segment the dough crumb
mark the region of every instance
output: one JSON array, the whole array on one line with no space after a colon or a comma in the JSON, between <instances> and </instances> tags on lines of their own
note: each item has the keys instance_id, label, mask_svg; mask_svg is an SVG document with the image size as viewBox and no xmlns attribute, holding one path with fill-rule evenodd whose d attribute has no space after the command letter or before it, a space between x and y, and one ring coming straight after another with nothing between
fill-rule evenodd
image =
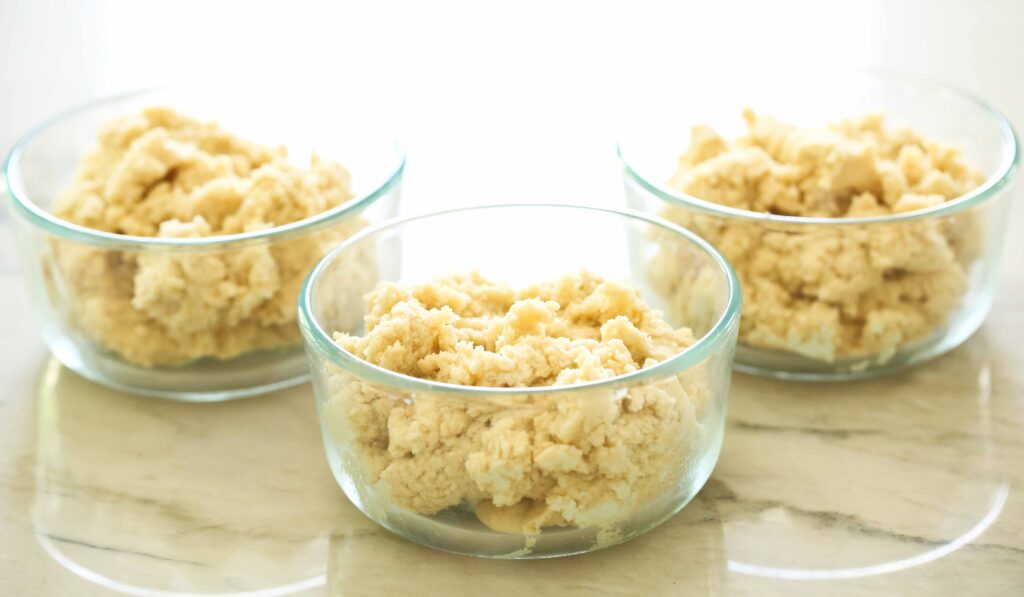
<instances>
[{"instance_id":1,"label":"dough crumb","mask_svg":"<svg viewBox=\"0 0 1024 597\"><path fill-rule=\"evenodd\" d=\"M71 322L92 340L130 362L142 366L181 364L204 357L229 359L255 349L298 345L301 341L295 320L295 303L304 275L329 248L366 224L361 218L349 218L330 228L283 241L253 244L216 251L172 252L164 250L137 252L104 249L59 240L54 243L55 262L67 291ZM72 184L59 199L53 212L60 218L88 228L118 234L163 238L194 238L254 232L312 217L352 199L349 172L340 164L313 156L307 169L291 164L284 147L269 147L241 139L212 122L200 121L165 107L153 107L114 120L100 130L98 144L82 158Z\"/></svg>"},{"instance_id":2,"label":"dough crumb","mask_svg":"<svg viewBox=\"0 0 1024 597\"><path fill-rule=\"evenodd\" d=\"M939 330L957 308L967 288L967 268L979 251L979 221L967 212L953 217L909 222L839 227L792 226L742 221L704 214L676 206L667 206L661 215L703 236L724 254L737 272L744 298L739 341L747 345L786 351L829 363L841 358L891 358L899 348ZM789 216L835 218L883 216L933 207L968 193L984 182L981 173L966 163L956 149L924 136L906 126L887 122L880 113L840 121L824 128L799 128L746 109L747 134L728 141L706 126L694 126L690 148L680 157L677 170L668 185L688 195L743 210ZM678 267L667 254L655 261L656 280L672 280Z\"/></svg>"},{"instance_id":3,"label":"dough crumb","mask_svg":"<svg viewBox=\"0 0 1024 597\"><path fill-rule=\"evenodd\" d=\"M464 505L474 508L479 520L495 531L533 535L550 526L607 527L623 521L640 506L675 489L703 444L705 426L698 417L710 395L706 366L702 363L680 374L670 374L629 386L586 388L555 393L517 393L486 397L420 392L410 395L334 370L323 412L345 468L385 501L428 515ZM368 295L364 336L335 334L337 344L357 357L390 370L423 379L470 386L528 388L575 384L619 376L655 366L696 342L689 328L674 328L641 300L635 289L583 272L518 290L489 280L475 272L411 286L383 283Z\"/></svg>"}]
</instances>

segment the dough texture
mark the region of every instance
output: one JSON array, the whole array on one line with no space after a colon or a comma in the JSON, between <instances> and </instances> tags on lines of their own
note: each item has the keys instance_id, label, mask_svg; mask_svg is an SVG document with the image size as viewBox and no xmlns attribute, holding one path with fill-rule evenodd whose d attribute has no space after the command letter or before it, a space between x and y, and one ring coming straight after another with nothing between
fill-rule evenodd
<instances>
[{"instance_id":1,"label":"dough texture","mask_svg":"<svg viewBox=\"0 0 1024 597\"><path fill-rule=\"evenodd\" d=\"M744 296L740 341L749 346L783 350L828 363L843 358L871 358L884 363L899 348L942 328L966 291L968 267L977 254L980 235L976 218L969 212L946 218L857 226L822 226L757 223L716 216L674 205L664 208L662 215L706 238L727 257L738 275ZM967 193L982 184L983 176L963 160L958 150L873 114L845 120L820 129L798 128L746 110L747 135L727 141L705 125L693 128L691 146L679 160L678 169L668 184L688 195L739 209L788 216L842 218L898 214L934 206ZM676 278L674 261L667 254L654 266L662 282Z\"/></svg>"},{"instance_id":2,"label":"dough texture","mask_svg":"<svg viewBox=\"0 0 1024 597\"><path fill-rule=\"evenodd\" d=\"M59 241L53 244L55 263L69 305L71 322L93 341L130 362L144 366L180 364L207 356L225 360L255 349L297 345L301 341L295 321L295 302L305 274L328 249L366 224L358 216L318 231L289 239L218 250L136 252L106 249ZM110 233L165 238L205 237L259 231L314 216L350 200L349 172L337 163L313 157L308 169L290 163L284 147L271 148L238 138L212 122L199 121L168 108L156 107L112 121L100 131L98 145L82 158L72 184L58 200L54 214L76 224Z\"/></svg>"},{"instance_id":3,"label":"dough texture","mask_svg":"<svg viewBox=\"0 0 1024 597\"><path fill-rule=\"evenodd\" d=\"M549 526L604 527L626 519L636 508L675 489L701 445L705 428L699 419L710 392L704 366L623 388L583 388L556 393L528 393L525 388L574 384L613 377L651 367L695 343L689 328L676 329L643 303L634 289L583 272L519 290L486 279L476 272L412 286L383 283L368 295L364 336L336 334L336 343L361 359L399 373L430 380L470 386L523 388L525 392L487 397L421 392L411 395L334 370L324 410L338 454L350 474L394 504L419 513L432 514L464 504L473 508L479 520L496 531L534 535Z\"/></svg>"}]
</instances>

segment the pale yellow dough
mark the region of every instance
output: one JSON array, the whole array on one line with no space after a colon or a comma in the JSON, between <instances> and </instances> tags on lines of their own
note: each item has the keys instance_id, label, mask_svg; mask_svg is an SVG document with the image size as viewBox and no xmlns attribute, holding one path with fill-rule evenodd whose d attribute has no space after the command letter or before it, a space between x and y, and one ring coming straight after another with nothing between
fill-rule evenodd
<instances>
[{"instance_id":1,"label":"pale yellow dough","mask_svg":"<svg viewBox=\"0 0 1024 597\"><path fill-rule=\"evenodd\" d=\"M828 362L841 358L873 358L882 363L900 347L942 327L966 290L967 268L976 253L979 235L972 213L946 219L857 227L790 227L730 220L670 205L662 215L698 233L723 252L738 274L744 296L740 342L752 346L777 349ZM798 128L746 110L747 135L728 141L704 125L693 128L691 148L679 159L678 170L668 184L691 196L745 210L792 216L840 218L897 214L937 205L971 191L983 182L983 176L964 161L955 148L924 137L908 127L887 123L879 113L845 120L821 129ZM666 256L655 268L659 280L675 278L676 262Z\"/></svg>"},{"instance_id":2,"label":"pale yellow dough","mask_svg":"<svg viewBox=\"0 0 1024 597\"><path fill-rule=\"evenodd\" d=\"M256 244L227 250L169 254L167 250L136 252L103 249L67 242L54 243L56 267L68 295L72 320L92 341L139 365L178 364L203 357L232 358L250 350L298 344L300 339L295 320L295 301L304 276L328 248L364 225L358 217L320 231L281 242ZM100 131L98 145L82 158L74 180L55 206L55 215L82 226L111 233L164 238L206 237L263 230L307 218L340 205L352 198L347 170L339 164L313 157L308 169L290 163L285 149L268 147L240 139L212 122L199 121L168 108L155 107L112 121Z\"/></svg>"},{"instance_id":3,"label":"pale yellow dough","mask_svg":"<svg viewBox=\"0 0 1024 597\"><path fill-rule=\"evenodd\" d=\"M480 521L498 531L533 535L548 525L605 526L624 520L638 507L676 487L704 434L698 414L710 395L705 368L699 366L682 375L668 375L625 389L595 388L549 394L520 393L504 396L468 396L423 392L410 395L335 370L324 412L344 463L366 485L402 508L429 515L464 503L474 507ZM694 343L690 329L676 329L643 303L634 289L584 272L519 290L490 281L475 273L413 286L381 284L367 297L366 334L361 337L338 334L335 341L344 349L369 362L406 375L453 384L525 388L578 383L609 378L656 365Z\"/></svg>"}]
</instances>

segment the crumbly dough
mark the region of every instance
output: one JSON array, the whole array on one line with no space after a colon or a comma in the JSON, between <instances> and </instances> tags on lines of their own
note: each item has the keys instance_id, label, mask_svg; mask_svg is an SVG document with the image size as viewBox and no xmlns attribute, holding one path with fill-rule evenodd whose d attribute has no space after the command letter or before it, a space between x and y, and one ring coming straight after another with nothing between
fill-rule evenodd
<instances>
[{"instance_id":1,"label":"crumbly dough","mask_svg":"<svg viewBox=\"0 0 1024 597\"><path fill-rule=\"evenodd\" d=\"M701 234L722 252L737 272L744 296L740 341L751 346L784 350L829 363L839 358L870 357L885 361L901 346L925 336L943 326L966 290L967 268L976 254L979 235L971 213L947 219L852 227L799 227L746 222L707 215L670 205L662 215ZM922 136L910 128L885 121L879 113L848 119L820 129L798 128L746 110L747 135L727 141L705 125L693 128L691 148L679 159L678 170L668 184L689 195L738 209L791 216L839 218L899 214L936 205L970 192L984 181L982 175L964 161L957 149ZM657 265L658 279L673 280L676 263L666 257Z\"/></svg>"},{"instance_id":2,"label":"crumbly dough","mask_svg":"<svg viewBox=\"0 0 1024 597\"><path fill-rule=\"evenodd\" d=\"M248 245L223 251L170 252L127 252L58 241L54 248L56 264L67 293L73 323L94 341L133 363L146 366L183 363L203 357L232 358L250 350L298 344L300 339L295 320L295 301L305 274L329 248L365 224L360 218L352 218L321 231L278 242ZM156 107L114 120L100 131L98 145L82 158L73 182L56 204L55 215L79 225L117 234L171 238L205 237L257 231L304 219L338 206L352 197L347 170L339 164L313 157L308 169L290 163L284 147L271 148L238 138L215 123L199 121L168 108Z\"/></svg>"},{"instance_id":3,"label":"crumbly dough","mask_svg":"<svg viewBox=\"0 0 1024 597\"><path fill-rule=\"evenodd\" d=\"M638 507L676 487L705 432L698 418L709 393L705 368L698 367L680 375L670 375L624 389L595 388L549 394L513 394L486 398L422 392L412 396L334 370L324 411L345 467L397 506L430 515L463 504L474 507L478 519L496 531L533 535L548 526L602 527L622 520ZM580 383L613 377L653 366L693 344L694 336L688 328L675 329L642 302L635 290L584 272L520 290L489 281L477 273L411 286L382 283L367 298L366 333L362 337L336 334L337 344L366 361L406 375L460 385L523 388Z\"/></svg>"}]
</instances>

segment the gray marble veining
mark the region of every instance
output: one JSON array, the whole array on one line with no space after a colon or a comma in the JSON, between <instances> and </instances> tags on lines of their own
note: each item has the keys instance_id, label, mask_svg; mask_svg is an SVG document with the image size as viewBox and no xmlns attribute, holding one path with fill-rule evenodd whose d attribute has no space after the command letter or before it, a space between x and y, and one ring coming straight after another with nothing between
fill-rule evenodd
<instances>
[{"instance_id":1,"label":"gray marble veining","mask_svg":"<svg viewBox=\"0 0 1024 597\"><path fill-rule=\"evenodd\" d=\"M0 545L4 546L0 580L19 594L254 594L571 595L773 594L963 593L1012 594L1024 583L1024 468L1024 410L1016 361L1024 355L1008 335L1021 304L1004 301L985 330L951 355L901 375L850 384L794 384L736 375L726 442L716 473L695 501L663 526L625 545L580 557L534 562L487 561L440 553L397 539L362 516L343 496L326 468L309 388L301 387L267 397L221 404L195 405L133 397L97 387L51 360L25 376L38 382L36 400L0 405L3 426L0 477Z\"/></svg>"}]
</instances>

